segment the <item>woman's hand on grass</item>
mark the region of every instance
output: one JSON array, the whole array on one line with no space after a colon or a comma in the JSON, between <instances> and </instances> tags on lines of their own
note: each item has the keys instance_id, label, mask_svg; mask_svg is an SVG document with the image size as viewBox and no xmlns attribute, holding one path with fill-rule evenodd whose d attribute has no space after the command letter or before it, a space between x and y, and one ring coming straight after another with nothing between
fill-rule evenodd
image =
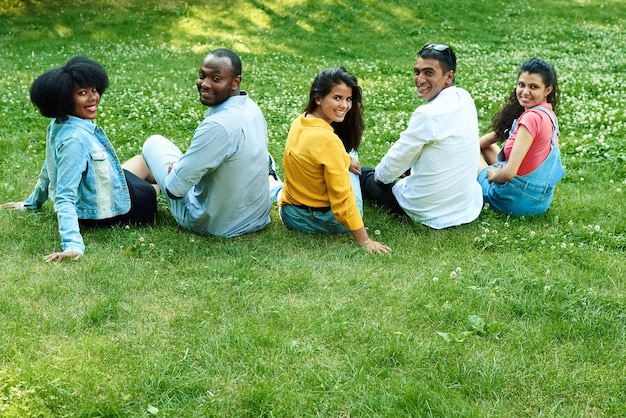
<instances>
[{"instance_id":1,"label":"woman's hand on grass","mask_svg":"<svg viewBox=\"0 0 626 418\"><path fill-rule=\"evenodd\" d=\"M2 204L0 207L2 208L19 211L23 209L24 207L24 202L9 202Z\"/></svg>"},{"instance_id":2,"label":"woman's hand on grass","mask_svg":"<svg viewBox=\"0 0 626 418\"><path fill-rule=\"evenodd\" d=\"M59 261L64 260L62 259L69 258L75 260L79 259L79 258L83 255L79 253L74 251L70 251L66 252L57 252L47 255L44 257L46 261L46 262Z\"/></svg>"},{"instance_id":3,"label":"woman's hand on grass","mask_svg":"<svg viewBox=\"0 0 626 418\"><path fill-rule=\"evenodd\" d=\"M389 253L392 251L390 247L379 242L369 239L362 243L361 246L366 249L367 252L371 254L374 253Z\"/></svg>"}]
</instances>

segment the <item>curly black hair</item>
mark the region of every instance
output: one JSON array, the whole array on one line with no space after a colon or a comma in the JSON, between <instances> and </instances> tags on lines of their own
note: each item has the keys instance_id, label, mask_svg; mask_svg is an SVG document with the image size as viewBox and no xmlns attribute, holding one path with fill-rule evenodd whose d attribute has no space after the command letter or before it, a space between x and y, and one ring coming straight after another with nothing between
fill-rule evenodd
<instances>
[{"instance_id":1,"label":"curly black hair","mask_svg":"<svg viewBox=\"0 0 626 418\"><path fill-rule=\"evenodd\" d=\"M109 86L109 78L104 68L97 62L83 56L74 56L62 67L49 70L40 75L32 84L30 90L30 98L44 117L56 118L64 122L71 113L73 108L74 87L95 87L101 96Z\"/></svg>"}]
</instances>

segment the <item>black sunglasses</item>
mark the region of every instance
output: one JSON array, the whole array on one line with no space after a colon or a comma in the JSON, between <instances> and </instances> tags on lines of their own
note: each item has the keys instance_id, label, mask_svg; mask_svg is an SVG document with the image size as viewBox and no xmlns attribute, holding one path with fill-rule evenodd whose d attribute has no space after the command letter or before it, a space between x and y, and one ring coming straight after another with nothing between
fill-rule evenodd
<instances>
[{"instance_id":1,"label":"black sunglasses","mask_svg":"<svg viewBox=\"0 0 626 418\"><path fill-rule=\"evenodd\" d=\"M438 52L443 52L447 50L449 50L449 46L444 44L428 44L423 46L419 52L420 53L426 50L432 49Z\"/></svg>"}]
</instances>

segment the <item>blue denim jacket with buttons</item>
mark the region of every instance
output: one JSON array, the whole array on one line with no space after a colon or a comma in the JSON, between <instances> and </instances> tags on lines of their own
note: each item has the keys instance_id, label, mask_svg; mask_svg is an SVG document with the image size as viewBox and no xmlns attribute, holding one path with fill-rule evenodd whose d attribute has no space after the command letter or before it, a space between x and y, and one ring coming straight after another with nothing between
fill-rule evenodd
<instances>
[{"instance_id":1,"label":"blue denim jacket with buttons","mask_svg":"<svg viewBox=\"0 0 626 418\"><path fill-rule=\"evenodd\" d=\"M127 213L131 208L130 196L122 167L112 145L102 129L90 121L72 116L65 121L52 120L47 130L46 149L46 158L34 190L23 206L27 209L39 209L49 197L53 203L57 215L63 251L73 251L84 255L84 243L80 233L78 219L106 219Z\"/></svg>"}]
</instances>

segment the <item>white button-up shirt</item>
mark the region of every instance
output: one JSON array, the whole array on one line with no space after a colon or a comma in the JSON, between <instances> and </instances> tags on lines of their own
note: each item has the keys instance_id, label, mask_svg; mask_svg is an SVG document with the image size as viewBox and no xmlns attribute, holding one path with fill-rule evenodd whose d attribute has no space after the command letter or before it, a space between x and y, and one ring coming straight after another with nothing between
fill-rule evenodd
<instances>
[{"instance_id":1,"label":"white button-up shirt","mask_svg":"<svg viewBox=\"0 0 626 418\"><path fill-rule=\"evenodd\" d=\"M482 191L477 179L480 152L477 113L474 103L469 93L463 89L452 86L442 90L437 97L430 102L418 107L412 115L407 129L401 133L399 140L390 148L375 169L376 179L383 183L391 183L410 167L411 175L400 180L393 186L393 192L399 204L410 217L415 221L436 229L444 228L470 222L478 217L482 208Z\"/></svg>"}]
</instances>

